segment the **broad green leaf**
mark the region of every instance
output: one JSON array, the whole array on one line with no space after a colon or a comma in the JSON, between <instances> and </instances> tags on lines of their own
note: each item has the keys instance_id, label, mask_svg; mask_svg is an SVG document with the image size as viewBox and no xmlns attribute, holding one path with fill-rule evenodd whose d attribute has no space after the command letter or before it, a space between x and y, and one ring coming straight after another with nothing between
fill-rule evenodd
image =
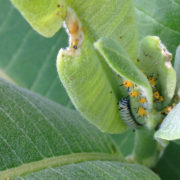
<instances>
[{"instance_id":1,"label":"broad green leaf","mask_svg":"<svg viewBox=\"0 0 180 180\"><path fill-rule=\"evenodd\" d=\"M46 37L50 37L54 35L60 28L64 18L66 14L66 8L65 4L63 0L51 0L53 1L45 0L11 0L12 2L15 6L22 14L27 20L35 30L41 34Z\"/></svg>"},{"instance_id":2,"label":"broad green leaf","mask_svg":"<svg viewBox=\"0 0 180 180\"><path fill-rule=\"evenodd\" d=\"M90 38L95 41L99 39L101 37L109 37L119 42L128 53L130 57L134 60L136 59L137 55L137 45L138 41L136 21L134 13L134 10L132 6L131 0L113 0L105 2L104 1L104 0L93 1L75 0L67 0L69 6L73 8L77 14L85 29L85 31Z\"/></svg>"},{"instance_id":3,"label":"broad green leaf","mask_svg":"<svg viewBox=\"0 0 180 180\"><path fill-rule=\"evenodd\" d=\"M7 169L21 166L25 164L42 161L50 163L57 163L56 158L63 161L63 158L68 158L73 152L75 160L82 159L84 155L91 156L94 160L92 152L99 157L107 155L107 157L111 154L117 154L116 158L120 158L120 153L117 149L116 146L108 135L102 133L93 126L91 125L80 116L75 111L69 110L38 95L24 89L18 88L9 84L1 79L0 84L1 87L0 92L0 134L0 165L1 174ZM44 164L40 162L39 166L44 166Z\"/></svg>"},{"instance_id":4,"label":"broad green leaf","mask_svg":"<svg viewBox=\"0 0 180 180\"><path fill-rule=\"evenodd\" d=\"M16 87L2 80L0 82L1 89L0 90L0 121L1 125L0 130L0 179L55 179L65 179L68 177L74 177L78 179L83 179L85 176L88 179L92 179L91 175L96 177L98 179L121 177L140 179L148 178L151 179L159 179L156 175L146 168L142 166L118 162L123 160L119 151L114 143L108 135L102 133L97 129L86 121L74 111L65 108L36 94L21 88Z\"/></svg>"},{"instance_id":5,"label":"broad green leaf","mask_svg":"<svg viewBox=\"0 0 180 180\"><path fill-rule=\"evenodd\" d=\"M58 51L61 46L63 48L67 46L67 35L63 29L58 32L53 38L49 39L44 38L35 32L31 28L12 5L9 0L0 0L0 76L14 83L32 90L57 102L69 107L73 107L63 87L60 83L56 70L55 62Z\"/></svg>"},{"instance_id":6,"label":"broad green leaf","mask_svg":"<svg viewBox=\"0 0 180 180\"><path fill-rule=\"evenodd\" d=\"M170 143L170 144L166 149L162 157L154 169L155 172L160 176L162 180L172 180L170 179L176 180L180 179L180 170L179 172L180 166L180 155L179 157L180 151L180 146L174 143Z\"/></svg>"},{"instance_id":7,"label":"broad green leaf","mask_svg":"<svg viewBox=\"0 0 180 180\"><path fill-rule=\"evenodd\" d=\"M121 120L117 104L118 100L118 96L117 87L114 87L111 81L107 78L109 72L106 72L103 68L98 55L97 55L89 41L85 39L83 45L81 49L81 54L75 56L75 57L71 56L68 52L64 51L60 51L57 61L57 67L60 78L66 89L72 101L75 106L88 120L94 124L103 131L107 132L116 133L121 132L127 127L122 120Z\"/></svg>"},{"instance_id":8,"label":"broad green leaf","mask_svg":"<svg viewBox=\"0 0 180 180\"><path fill-rule=\"evenodd\" d=\"M175 54L176 49L179 44L180 40L180 20L179 22L180 16L180 1L178 0L149 0L151 1L143 0L133 0L135 7L138 22L139 34L140 39L148 35L154 35L159 36L162 41L171 53L172 52L174 56Z\"/></svg>"},{"instance_id":9,"label":"broad green leaf","mask_svg":"<svg viewBox=\"0 0 180 180\"><path fill-rule=\"evenodd\" d=\"M173 98L176 86L176 73L172 66L171 62L172 56L167 50L161 42L159 38L160 37L152 36L148 36L144 38L143 38L140 44L138 61L137 64L140 68L147 76L149 79L152 78L154 79L156 84L152 87L154 92L158 91L159 93L163 98L163 105L161 102L157 102L157 105L159 105L161 109L169 104Z\"/></svg>"},{"instance_id":10,"label":"broad green leaf","mask_svg":"<svg viewBox=\"0 0 180 180\"><path fill-rule=\"evenodd\" d=\"M48 0L28 0L24 1L20 0L11 0L19 10L27 19L29 23L33 25L35 29L39 32L41 32L41 29L38 28L42 26L42 30L48 33L52 34L52 31L56 32L59 27L61 26L62 22L61 18L65 19L65 14L67 17L66 8L67 6L71 7L77 14L80 20L83 24L83 27L88 35L94 40L96 40L100 37L107 36L118 40L127 51L133 59L137 57L137 32L136 21L134 15L134 11L132 7L131 0L112 0L111 3L106 3L102 0L96 1L70 0L52 0L50 4ZM55 28L51 27L51 24L55 24ZM131 29L131 31L128 30Z\"/></svg>"},{"instance_id":11,"label":"broad green leaf","mask_svg":"<svg viewBox=\"0 0 180 180\"><path fill-rule=\"evenodd\" d=\"M47 179L56 180L58 179L61 180L71 179L76 180L84 179L89 180L107 180L124 179L131 180L129 179L138 180L160 180L160 178L151 171L148 169L142 166L133 164L122 163L113 161L89 161L80 163L77 164L67 165L60 167L47 168L47 169L39 171L39 172L32 173L29 175L24 176L20 176L14 179L16 180L23 179L21 180L33 179L37 179L49 180Z\"/></svg>"},{"instance_id":12,"label":"broad green leaf","mask_svg":"<svg viewBox=\"0 0 180 180\"><path fill-rule=\"evenodd\" d=\"M163 121L159 129L155 134L155 137L158 138L159 138L167 140L173 140L180 139L180 103L178 103L171 111L166 117Z\"/></svg>"},{"instance_id":13,"label":"broad green leaf","mask_svg":"<svg viewBox=\"0 0 180 180\"><path fill-rule=\"evenodd\" d=\"M117 40L118 36L124 36L118 40L127 51L132 58L136 57L136 49L137 43L136 39L137 35L135 26L136 24L134 18L133 10L131 2L122 0L117 1L113 0L111 3L104 4L104 1L93 2L83 1L74 1L67 1L71 7L67 9L67 16L65 22L70 34L69 48L65 50L60 50L57 60L57 67L60 78L72 101L76 107L83 115L87 119L98 127L103 131L113 133L118 133L123 131L127 128L123 121L121 121L118 109L117 102L119 101L119 97L117 79L107 66L101 57L98 55L93 46L93 42L101 36L107 36ZM130 27L134 27L132 32L126 30ZM129 32L123 35L122 35L122 31ZM111 23L112 19L118 18ZM98 12L97 9L101 8ZM104 24L106 28L104 30ZM124 38L124 41L120 40ZM115 18L114 13L116 13Z\"/></svg>"},{"instance_id":14,"label":"broad green leaf","mask_svg":"<svg viewBox=\"0 0 180 180\"><path fill-rule=\"evenodd\" d=\"M126 156L127 156L131 154L133 150L134 144L134 138L135 134L132 129L129 129L123 133L119 134L112 134L111 136L116 143L119 148L125 157Z\"/></svg>"},{"instance_id":15,"label":"broad green leaf","mask_svg":"<svg viewBox=\"0 0 180 180\"><path fill-rule=\"evenodd\" d=\"M177 84L176 89L178 96L179 98L180 96L180 47L179 45L176 51L175 60L174 67L176 71Z\"/></svg>"},{"instance_id":16,"label":"broad green leaf","mask_svg":"<svg viewBox=\"0 0 180 180\"><path fill-rule=\"evenodd\" d=\"M145 76L132 61L128 56L128 55L126 52L119 44L112 40L108 38L104 38L102 39L101 39L95 43L95 47L97 48L100 53L104 58L107 63L112 69L113 71L122 77L131 81L141 87L141 89L145 91L144 93L147 97L148 100L151 105L152 103L152 90L148 81L146 77Z\"/></svg>"}]
</instances>

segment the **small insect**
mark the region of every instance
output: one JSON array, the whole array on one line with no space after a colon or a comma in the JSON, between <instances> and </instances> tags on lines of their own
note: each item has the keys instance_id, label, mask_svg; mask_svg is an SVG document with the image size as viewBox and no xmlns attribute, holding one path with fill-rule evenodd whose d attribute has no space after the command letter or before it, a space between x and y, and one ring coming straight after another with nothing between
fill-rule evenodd
<instances>
[{"instance_id":1,"label":"small insect","mask_svg":"<svg viewBox=\"0 0 180 180\"><path fill-rule=\"evenodd\" d=\"M129 95L132 97L136 97L139 96L140 93L137 91L131 91Z\"/></svg>"},{"instance_id":2,"label":"small insect","mask_svg":"<svg viewBox=\"0 0 180 180\"><path fill-rule=\"evenodd\" d=\"M159 100L161 103L164 99L163 96L159 96Z\"/></svg>"},{"instance_id":3,"label":"small insect","mask_svg":"<svg viewBox=\"0 0 180 180\"><path fill-rule=\"evenodd\" d=\"M172 106L167 106L164 110L164 112L166 115L172 110Z\"/></svg>"},{"instance_id":4,"label":"small insect","mask_svg":"<svg viewBox=\"0 0 180 180\"><path fill-rule=\"evenodd\" d=\"M175 107L176 105L176 103L174 103L173 102L172 107Z\"/></svg>"},{"instance_id":5,"label":"small insect","mask_svg":"<svg viewBox=\"0 0 180 180\"><path fill-rule=\"evenodd\" d=\"M141 117L147 116L145 115L147 114L145 108L141 107L139 107L138 110L138 115Z\"/></svg>"},{"instance_id":6,"label":"small insect","mask_svg":"<svg viewBox=\"0 0 180 180\"><path fill-rule=\"evenodd\" d=\"M149 80L150 85L153 87L156 85L156 79L154 77L150 77Z\"/></svg>"},{"instance_id":7,"label":"small insect","mask_svg":"<svg viewBox=\"0 0 180 180\"><path fill-rule=\"evenodd\" d=\"M153 94L155 99L159 99L160 95L158 91L155 91Z\"/></svg>"},{"instance_id":8,"label":"small insect","mask_svg":"<svg viewBox=\"0 0 180 180\"><path fill-rule=\"evenodd\" d=\"M137 129L141 127L143 125L137 121L136 120L134 117L132 111L131 113L129 98L122 98L119 103L120 111L121 116L123 121L129 126L134 129Z\"/></svg>"},{"instance_id":9,"label":"small insect","mask_svg":"<svg viewBox=\"0 0 180 180\"><path fill-rule=\"evenodd\" d=\"M134 86L134 85L131 81L127 80L125 80L122 85L127 88L130 88Z\"/></svg>"},{"instance_id":10,"label":"small insect","mask_svg":"<svg viewBox=\"0 0 180 180\"><path fill-rule=\"evenodd\" d=\"M148 101L144 98L140 98L139 101L139 103L143 104L147 102Z\"/></svg>"},{"instance_id":11,"label":"small insect","mask_svg":"<svg viewBox=\"0 0 180 180\"><path fill-rule=\"evenodd\" d=\"M177 95L174 99L174 103L177 103L178 101L178 97Z\"/></svg>"}]
</instances>

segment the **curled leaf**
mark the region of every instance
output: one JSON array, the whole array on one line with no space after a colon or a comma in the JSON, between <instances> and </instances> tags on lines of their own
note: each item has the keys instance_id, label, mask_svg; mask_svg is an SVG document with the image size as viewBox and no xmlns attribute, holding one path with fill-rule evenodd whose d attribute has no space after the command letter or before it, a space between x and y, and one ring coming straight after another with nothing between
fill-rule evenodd
<instances>
[{"instance_id":1,"label":"curled leaf","mask_svg":"<svg viewBox=\"0 0 180 180\"><path fill-rule=\"evenodd\" d=\"M11 0L12 2L15 6L21 13L24 17L30 24L34 29L42 35L46 37L50 37L52 36L59 30L66 15L66 5L64 2L64 0L55 0L51 1L47 0Z\"/></svg>"},{"instance_id":2,"label":"curled leaf","mask_svg":"<svg viewBox=\"0 0 180 180\"><path fill-rule=\"evenodd\" d=\"M173 140L180 139L180 103L178 103L166 117L162 123L159 129L155 134L155 137L158 138L164 139L167 140Z\"/></svg>"},{"instance_id":3,"label":"curled leaf","mask_svg":"<svg viewBox=\"0 0 180 180\"><path fill-rule=\"evenodd\" d=\"M139 51L139 57L137 60L137 64L144 73L146 74L153 89L155 100L159 101L158 102L157 104L159 105L158 109L161 109L169 104L174 95L176 84L176 73L172 66L171 62L172 56L161 42L158 36L148 36L141 40Z\"/></svg>"},{"instance_id":4,"label":"curled leaf","mask_svg":"<svg viewBox=\"0 0 180 180\"><path fill-rule=\"evenodd\" d=\"M176 51L175 60L174 66L176 71L177 84L176 89L178 97L180 97L180 45L179 45Z\"/></svg>"}]
</instances>

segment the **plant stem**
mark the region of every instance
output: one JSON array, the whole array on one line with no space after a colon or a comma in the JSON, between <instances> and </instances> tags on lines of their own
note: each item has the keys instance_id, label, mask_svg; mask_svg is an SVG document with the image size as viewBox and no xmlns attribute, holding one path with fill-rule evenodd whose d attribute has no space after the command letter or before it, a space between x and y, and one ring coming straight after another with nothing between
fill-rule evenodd
<instances>
[{"instance_id":1,"label":"plant stem","mask_svg":"<svg viewBox=\"0 0 180 180\"><path fill-rule=\"evenodd\" d=\"M142 164L149 167L153 167L154 166L161 155L164 148L154 139L154 135L155 131L154 129L149 129L144 127L144 128L141 129L136 131L134 148L133 153L133 158L134 162Z\"/></svg>"}]
</instances>

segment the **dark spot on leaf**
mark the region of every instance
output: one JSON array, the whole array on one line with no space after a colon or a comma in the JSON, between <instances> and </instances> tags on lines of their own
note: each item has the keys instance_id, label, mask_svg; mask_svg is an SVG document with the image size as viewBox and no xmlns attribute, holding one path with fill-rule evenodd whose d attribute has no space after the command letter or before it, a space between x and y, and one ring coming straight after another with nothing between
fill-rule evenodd
<instances>
[{"instance_id":1,"label":"dark spot on leaf","mask_svg":"<svg viewBox=\"0 0 180 180\"><path fill-rule=\"evenodd\" d=\"M110 91L110 94L112 94L112 91Z\"/></svg>"},{"instance_id":2,"label":"dark spot on leaf","mask_svg":"<svg viewBox=\"0 0 180 180\"><path fill-rule=\"evenodd\" d=\"M59 4L56 6L59 8L62 6Z\"/></svg>"},{"instance_id":3,"label":"dark spot on leaf","mask_svg":"<svg viewBox=\"0 0 180 180\"><path fill-rule=\"evenodd\" d=\"M141 62L140 61L137 57L137 62Z\"/></svg>"},{"instance_id":4,"label":"dark spot on leaf","mask_svg":"<svg viewBox=\"0 0 180 180\"><path fill-rule=\"evenodd\" d=\"M124 37L122 36L118 37L121 39Z\"/></svg>"}]
</instances>

